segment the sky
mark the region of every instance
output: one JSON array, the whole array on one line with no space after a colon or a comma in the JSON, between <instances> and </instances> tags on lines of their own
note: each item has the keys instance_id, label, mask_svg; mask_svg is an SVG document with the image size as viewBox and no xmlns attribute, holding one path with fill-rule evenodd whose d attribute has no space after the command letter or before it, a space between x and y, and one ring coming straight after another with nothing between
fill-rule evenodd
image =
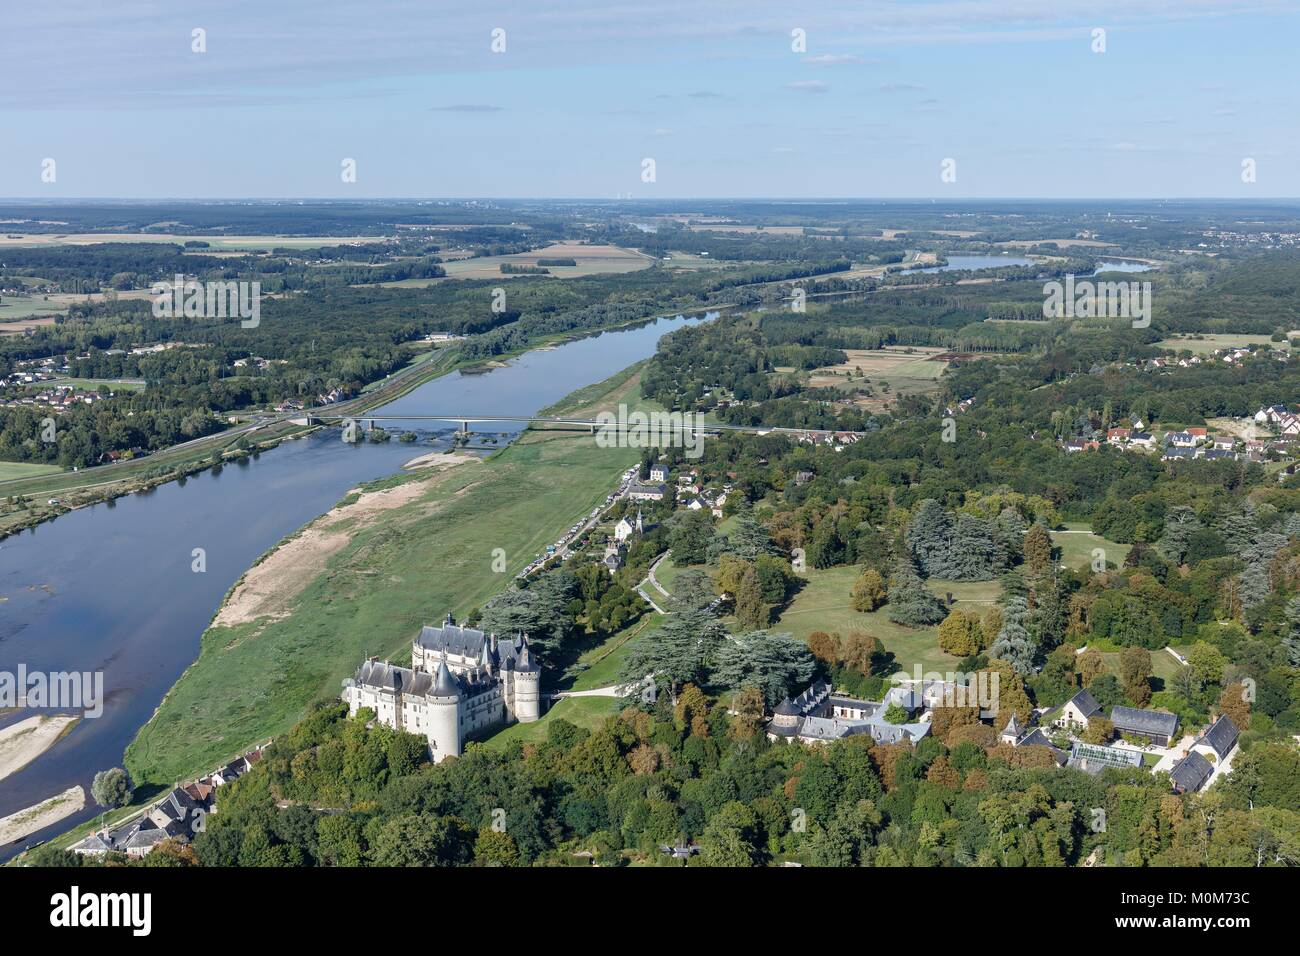
<instances>
[{"instance_id":1,"label":"sky","mask_svg":"<svg viewBox=\"0 0 1300 956\"><path fill-rule=\"evenodd\" d=\"M1300 195L1300 0L716 0L513 0L255 0L42 0L7 4L0 30L0 196L11 198L255 198L534 197L545 198L868 197L891 198L1288 198Z\"/></svg>"}]
</instances>

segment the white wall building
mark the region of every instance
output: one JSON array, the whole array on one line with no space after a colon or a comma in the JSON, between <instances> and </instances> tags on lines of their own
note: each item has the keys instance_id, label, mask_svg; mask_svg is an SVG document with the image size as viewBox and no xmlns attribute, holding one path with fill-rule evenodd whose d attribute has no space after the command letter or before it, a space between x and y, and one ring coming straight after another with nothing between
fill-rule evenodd
<instances>
[{"instance_id":1,"label":"white wall building","mask_svg":"<svg viewBox=\"0 0 1300 956\"><path fill-rule=\"evenodd\" d=\"M344 681L343 699L348 703L350 717L365 707L373 709L382 725L427 737L434 762L462 753L464 739L475 732L514 721L531 722L540 718L540 669L523 634L511 641L454 623L450 613L440 628L425 626L412 644L412 668L400 667L372 658L363 663L352 677Z\"/></svg>"}]
</instances>

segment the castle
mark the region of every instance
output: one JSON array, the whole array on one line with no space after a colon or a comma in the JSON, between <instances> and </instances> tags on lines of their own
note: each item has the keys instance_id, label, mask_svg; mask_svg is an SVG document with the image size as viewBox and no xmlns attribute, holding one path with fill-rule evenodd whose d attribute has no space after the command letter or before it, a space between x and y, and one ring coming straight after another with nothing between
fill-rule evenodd
<instances>
[{"instance_id":1,"label":"castle","mask_svg":"<svg viewBox=\"0 0 1300 956\"><path fill-rule=\"evenodd\" d=\"M434 762L461 754L463 741L474 732L513 721L530 722L540 718L540 669L531 652L526 637L521 634L512 641L456 624L449 613L441 627L424 626L412 645L412 668L400 667L372 658L363 663L352 677L343 681L343 696L353 717L361 707L374 709L379 722L388 727L426 736Z\"/></svg>"}]
</instances>

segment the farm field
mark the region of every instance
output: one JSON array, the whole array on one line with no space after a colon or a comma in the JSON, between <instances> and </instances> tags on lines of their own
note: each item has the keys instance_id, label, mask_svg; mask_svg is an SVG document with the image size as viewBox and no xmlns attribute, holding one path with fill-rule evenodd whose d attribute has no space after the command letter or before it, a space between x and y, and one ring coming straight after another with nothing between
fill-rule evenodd
<instances>
[{"instance_id":1,"label":"farm field","mask_svg":"<svg viewBox=\"0 0 1300 956\"><path fill-rule=\"evenodd\" d=\"M538 259L561 258L574 258L577 266L545 266L552 277L569 278L629 272L647 268L659 260L653 257L615 246L574 243L557 243L542 249L511 255L461 259L442 263L448 279L511 279L519 276L501 272L501 265L508 263L520 266L538 266ZM390 287L423 287L443 280L439 279L407 279L379 284Z\"/></svg>"},{"instance_id":2,"label":"farm field","mask_svg":"<svg viewBox=\"0 0 1300 956\"><path fill-rule=\"evenodd\" d=\"M1241 347L1252 345L1268 344L1278 349L1290 349L1287 342L1272 342L1270 334L1226 333L1224 334L1205 334L1194 337L1176 336L1163 339L1155 343L1156 347L1175 350L1186 350L1199 354L1206 354L1222 348Z\"/></svg>"},{"instance_id":3,"label":"farm field","mask_svg":"<svg viewBox=\"0 0 1300 956\"><path fill-rule=\"evenodd\" d=\"M247 251L266 251L278 247L300 249L352 243L365 243L379 241L386 237L374 236L333 236L287 237L263 235L179 235L167 233L105 233L40 234L0 235L0 249L7 248L71 245L80 246L102 243L171 243L183 244L188 241L201 241L209 243L210 249L196 249L195 252L218 252L224 250Z\"/></svg>"},{"instance_id":4,"label":"farm field","mask_svg":"<svg viewBox=\"0 0 1300 956\"><path fill-rule=\"evenodd\" d=\"M952 670L958 659L941 651L938 646L936 627L908 628L889 621L884 608L870 613L857 612L850 605L851 589L860 572L858 567L837 567L823 570L811 570L806 573L807 583L773 626L773 630L786 631L803 640L814 631L847 633L853 631L862 631L879 638L886 649L894 654L897 668L910 671L918 664L927 670ZM926 585L940 597L950 592L956 600L954 606L981 611L996 601L1001 589L997 582L950 582L931 579Z\"/></svg>"},{"instance_id":5,"label":"farm field","mask_svg":"<svg viewBox=\"0 0 1300 956\"><path fill-rule=\"evenodd\" d=\"M68 311L68 304L59 301L54 297L37 296L25 297L5 296L0 299L0 323L8 323L13 320L20 320L38 316L49 316Z\"/></svg>"}]
</instances>

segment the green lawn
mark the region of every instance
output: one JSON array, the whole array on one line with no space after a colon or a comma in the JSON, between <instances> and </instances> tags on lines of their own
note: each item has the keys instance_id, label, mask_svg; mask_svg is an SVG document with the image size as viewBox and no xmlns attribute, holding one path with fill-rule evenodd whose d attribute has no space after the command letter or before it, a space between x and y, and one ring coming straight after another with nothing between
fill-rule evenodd
<instances>
[{"instance_id":1,"label":"green lawn","mask_svg":"<svg viewBox=\"0 0 1300 956\"><path fill-rule=\"evenodd\" d=\"M538 721L524 724L513 724L480 744L495 749L504 747L515 741L534 743L544 741L549 731L549 724L552 720L564 719L578 726L593 730L598 728L607 717L617 713L619 702L617 698L607 697L585 697L581 698L567 698L557 701Z\"/></svg>"},{"instance_id":2,"label":"green lawn","mask_svg":"<svg viewBox=\"0 0 1300 956\"><path fill-rule=\"evenodd\" d=\"M67 312L69 307L65 305L46 300L43 296L27 296L23 297L7 296L0 300L0 322L13 320L24 319L36 316L52 315Z\"/></svg>"},{"instance_id":3,"label":"green lawn","mask_svg":"<svg viewBox=\"0 0 1300 956\"><path fill-rule=\"evenodd\" d=\"M0 481L18 478L25 478L61 472L62 468L56 465L25 463L0 461Z\"/></svg>"},{"instance_id":4,"label":"green lawn","mask_svg":"<svg viewBox=\"0 0 1300 956\"><path fill-rule=\"evenodd\" d=\"M579 663L587 665L587 669L580 672L567 689L576 690L587 690L610 685L616 682L623 661L631 647L662 622L664 616L652 611L644 616L637 622L580 656Z\"/></svg>"},{"instance_id":5,"label":"green lawn","mask_svg":"<svg viewBox=\"0 0 1300 956\"><path fill-rule=\"evenodd\" d=\"M337 695L340 683L370 653L393 657L403 652L421 625L451 612L460 617L508 585L512 574L605 496L623 470L639 457L636 449L599 449L590 435L533 431L486 462L461 465L431 482L421 496L352 533L348 544L328 561L327 568L297 595L286 618L210 629L203 636L199 659L187 670L127 750L126 764L135 781L168 783L200 772L243 747L287 731L313 699ZM494 548L506 550L507 574L489 572Z\"/></svg>"},{"instance_id":6,"label":"green lawn","mask_svg":"<svg viewBox=\"0 0 1300 956\"><path fill-rule=\"evenodd\" d=\"M1090 525L1085 522L1067 522L1064 531L1051 531L1051 537L1054 545L1061 549L1061 563L1073 569L1082 569L1090 567L1093 559L1093 550L1099 548L1105 551L1105 559L1108 565L1121 566L1131 546L1114 542L1092 533Z\"/></svg>"},{"instance_id":7,"label":"green lawn","mask_svg":"<svg viewBox=\"0 0 1300 956\"><path fill-rule=\"evenodd\" d=\"M145 388L146 383L140 380L116 379L55 378L47 382L40 383L39 388L59 386L67 386L86 391L97 391L101 385L108 386L113 392L126 391L137 391Z\"/></svg>"},{"instance_id":8,"label":"green lawn","mask_svg":"<svg viewBox=\"0 0 1300 956\"><path fill-rule=\"evenodd\" d=\"M773 626L775 630L787 631L802 639L815 631L847 633L854 631L862 631L879 638L887 650L895 655L897 667L910 672L917 663L927 670L947 671L953 669L959 659L940 651L937 641L937 629L933 627L912 629L890 622L884 608L867 614L853 610L850 603L851 589L861 570L856 567L838 567L824 570L811 570L806 573L807 584ZM932 579L926 584L940 597L951 591L958 607L981 610L996 601L1001 590L997 582L951 582Z\"/></svg>"}]
</instances>

